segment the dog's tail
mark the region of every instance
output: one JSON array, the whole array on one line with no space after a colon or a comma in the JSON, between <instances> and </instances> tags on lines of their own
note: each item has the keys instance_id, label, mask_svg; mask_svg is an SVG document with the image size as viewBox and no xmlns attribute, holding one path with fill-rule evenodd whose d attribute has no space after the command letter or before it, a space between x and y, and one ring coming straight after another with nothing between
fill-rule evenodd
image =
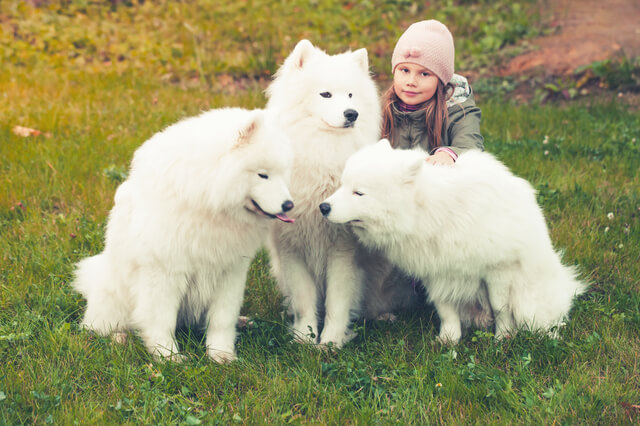
<instances>
[{"instance_id":1,"label":"dog's tail","mask_svg":"<svg viewBox=\"0 0 640 426\"><path fill-rule=\"evenodd\" d=\"M126 328L127 320L127 312L126 301L122 294L122 288L107 257L104 253L87 258L78 263L73 284L74 288L87 299L87 308L81 324L86 328L91 329L103 335Z\"/></svg>"},{"instance_id":2,"label":"dog's tail","mask_svg":"<svg viewBox=\"0 0 640 426\"><path fill-rule=\"evenodd\" d=\"M576 266L566 266L562 265L565 271L565 279L568 283L567 286L571 294L575 297L579 296L587 291L589 286L586 282L582 281L579 277L580 274Z\"/></svg>"},{"instance_id":3,"label":"dog's tail","mask_svg":"<svg viewBox=\"0 0 640 426\"><path fill-rule=\"evenodd\" d=\"M556 288L556 297L559 299L556 308L559 309L555 314L560 316L555 323L550 324L549 332L549 336L553 338L559 338L559 331L566 323L569 319L569 315L576 298L587 291L589 285L580 279L578 268L574 266L566 266L561 263L559 252L558 254L559 263L558 270L555 282ZM564 307L561 301L565 298ZM556 303L550 303L552 307Z\"/></svg>"},{"instance_id":4,"label":"dog's tail","mask_svg":"<svg viewBox=\"0 0 640 426\"><path fill-rule=\"evenodd\" d=\"M519 325L533 326L535 328L555 329L553 336L557 336L557 331L568 319L575 298L587 291L588 285L579 279L579 273L576 267L563 265L561 259L561 253L554 253L554 257L549 259L545 266L528 275L535 278L533 286L529 287L529 291L522 294L512 295L512 299L514 318Z\"/></svg>"},{"instance_id":5,"label":"dog's tail","mask_svg":"<svg viewBox=\"0 0 640 426\"><path fill-rule=\"evenodd\" d=\"M75 278L72 284L74 288L86 298L88 297L92 290L96 285L96 279L102 275L98 272L104 272L104 254L100 254L95 256L84 259L77 264L75 274Z\"/></svg>"},{"instance_id":6,"label":"dog's tail","mask_svg":"<svg viewBox=\"0 0 640 426\"><path fill-rule=\"evenodd\" d=\"M559 292L566 295L572 300L585 292L588 288L588 284L580 279L580 273L577 267L573 265L568 266L563 263L562 258L564 253L560 250L555 251L555 262L550 262L549 270L552 274L554 284L553 285L557 290Z\"/></svg>"}]
</instances>

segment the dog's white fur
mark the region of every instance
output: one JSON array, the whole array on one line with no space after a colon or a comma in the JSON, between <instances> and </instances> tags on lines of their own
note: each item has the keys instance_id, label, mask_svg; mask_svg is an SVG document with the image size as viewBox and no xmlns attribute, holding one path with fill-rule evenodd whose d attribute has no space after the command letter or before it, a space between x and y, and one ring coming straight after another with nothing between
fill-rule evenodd
<instances>
[{"instance_id":1,"label":"dog's white fur","mask_svg":"<svg viewBox=\"0 0 640 426\"><path fill-rule=\"evenodd\" d=\"M351 317L359 310L362 296L362 274L355 261L356 241L349 228L324 221L318 210L318 204L337 188L342 170L347 157L364 145L377 143L381 116L377 89L369 74L367 53L365 49L330 56L306 40L301 40L277 72L267 91L268 99L267 109L277 111L280 119L279 125L285 129L292 142L294 161L290 190L297 204L291 214L297 220L293 226L275 226L272 242L271 257L274 274L294 316L293 330L298 340L316 342L320 321L324 324L318 343L340 347L350 338L349 327ZM324 319L318 315L324 311Z\"/></svg>"},{"instance_id":2,"label":"dog's white fur","mask_svg":"<svg viewBox=\"0 0 640 426\"><path fill-rule=\"evenodd\" d=\"M362 149L347 160L341 182L341 187L321 205L321 210L331 222L343 224L350 223L361 241L371 248L381 249L393 263L410 275L421 279L441 318L440 341L457 343L461 336L461 315L465 315L469 306L482 306L487 298L494 315L497 338L515 333L519 328L554 330L568 316L574 297L584 291L586 286L576 279L575 269L561 265L560 257L553 249L543 214L536 200L535 191L527 181L515 176L500 162L488 153L473 151L461 154L454 166L436 166L425 163L427 155L423 151L394 150L384 138L376 145Z\"/></svg>"},{"instance_id":3,"label":"dog's white fur","mask_svg":"<svg viewBox=\"0 0 640 426\"><path fill-rule=\"evenodd\" d=\"M292 199L287 187L292 156L288 139L271 124L264 111L227 108L208 112L179 122L154 135L135 152L128 178L118 188L108 222L104 252L79 262L74 286L88 300L83 325L105 335L114 332L121 336L126 329L138 330L151 353L165 357L175 357L177 352L174 334L177 323L197 323L208 326L206 340L208 354L217 362L235 360L235 328L241 306L249 264L268 236L273 214L287 221L284 204Z\"/></svg>"}]
</instances>

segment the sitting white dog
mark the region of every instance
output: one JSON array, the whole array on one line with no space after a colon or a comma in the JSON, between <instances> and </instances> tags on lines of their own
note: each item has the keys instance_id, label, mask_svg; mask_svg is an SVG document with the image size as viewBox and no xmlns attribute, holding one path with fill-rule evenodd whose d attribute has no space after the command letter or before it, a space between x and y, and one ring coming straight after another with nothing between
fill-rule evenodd
<instances>
[{"instance_id":1,"label":"sitting white dog","mask_svg":"<svg viewBox=\"0 0 640 426\"><path fill-rule=\"evenodd\" d=\"M294 319L292 329L297 340L340 348L355 335L350 329L351 320L360 314L363 286L363 274L357 263L358 242L346 226L333 224L324 220L316 207L337 188L340 174L348 157L363 146L375 144L379 138L381 108L375 84L370 75L368 57L365 49L331 55L314 46L307 40L301 40L281 66L267 90L268 100L267 109L278 112L279 123L292 141L293 157L292 176L290 189L297 205L290 213L297 219L294 225L279 223L275 225L270 243L271 262L276 279Z\"/></svg>"},{"instance_id":2,"label":"sitting white dog","mask_svg":"<svg viewBox=\"0 0 640 426\"><path fill-rule=\"evenodd\" d=\"M294 221L284 214L294 207L287 185L289 179L292 156L287 137L270 125L264 111L229 108L210 111L182 121L153 136L135 152L128 178L116 191L114 206L109 215L104 252L79 262L74 286L88 300L83 325L105 335L114 332L120 336L128 329L138 330L149 351L156 355L175 358L178 350L173 336L178 323L197 323L207 326L206 341L208 355L218 363L235 359L236 324L243 299L247 272L253 257L266 240L273 217L288 223Z\"/></svg>"},{"instance_id":3,"label":"sitting white dog","mask_svg":"<svg viewBox=\"0 0 640 426\"><path fill-rule=\"evenodd\" d=\"M569 313L574 297L584 291L587 286L576 279L574 268L562 266L559 255L553 249L543 214L536 200L535 191L527 181L515 176L501 163L488 153L473 150L462 154L454 166L437 166L426 164L427 153L417 150L393 150L386 139L372 146L363 148L348 159L342 176L340 188L320 205L320 210L326 218L335 223L349 223L358 237L366 246L382 250L394 264L411 276L421 279L441 319L439 340L449 343L457 343L462 336L461 320L469 306L487 306L487 298L495 319L496 337L500 338L514 333L520 328L554 330Z\"/></svg>"}]
</instances>

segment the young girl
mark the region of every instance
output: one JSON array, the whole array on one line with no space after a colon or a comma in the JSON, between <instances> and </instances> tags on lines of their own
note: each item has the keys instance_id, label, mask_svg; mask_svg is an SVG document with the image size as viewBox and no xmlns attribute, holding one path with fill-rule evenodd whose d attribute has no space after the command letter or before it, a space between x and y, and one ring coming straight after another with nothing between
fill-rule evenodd
<instances>
[{"instance_id":1,"label":"young girl","mask_svg":"<svg viewBox=\"0 0 640 426\"><path fill-rule=\"evenodd\" d=\"M392 61L393 84L383 96L383 119L382 136L390 140L395 148L407 149L419 146L431 154L428 161L434 164L453 164L461 152L470 149L483 149L483 138L480 132L481 110L476 106L470 86L465 78L454 73L454 44L452 35L445 25L435 20L427 20L413 23L399 39L393 52Z\"/></svg>"},{"instance_id":2,"label":"young girl","mask_svg":"<svg viewBox=\"0 0 640 426\"><path fill-rule=\"evenodd\" d=\"M434 19L413 23L398 40L392 56L393 83L383 97L383 113L382 136L390 140L395 148L406 149L420 147L432 154L427 161L432 164L454 164L460 152L471 149L484 149L483 138L480 132L481 111L475 104L474 97L466 79L454 73L454 48L453 37L445 25ZM365 292L364 309L366 318L388 318L390 312L415 308L421 299L415 292L421 288L415 279L407 276L381 256L365 266L367 288ZM477 325L486 326L491 320L489 312L479 301L469 303L469 318L463 318L466 324L473 320Z\"/></svg>"}]
</instances>

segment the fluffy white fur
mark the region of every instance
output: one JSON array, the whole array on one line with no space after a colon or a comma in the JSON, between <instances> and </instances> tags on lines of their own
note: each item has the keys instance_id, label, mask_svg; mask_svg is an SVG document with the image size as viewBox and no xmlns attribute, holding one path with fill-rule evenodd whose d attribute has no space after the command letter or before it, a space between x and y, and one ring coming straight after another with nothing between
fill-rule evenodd
<instances>
[{"instance_id":1,"label":"fluffy white fur","mask_svg":"<svg viewBox=\"0 0 640 426\"><path fill-rule=\"evenodd\" d=\"M528 182L514 175L501 163L488 153L472 151L462 154L454 166L436 166L425 163L426 155L423 151L393 150L385 139L377 144L363 149L350 157L346 164L339 189L320 206L322 213L332 222L341 224L350 223L363 244L383 251L393 263L410 275L421 279L441 318L440 341L458 342L461 336L461 315L469 315L469 306L489 306L493 310L497 338L515 333L521 327L550 330L559 325L569 313L574 297L585 290L585 285L577 280L574 269L561 264L560 256L553 249L543 214L537 203L534 190Z\"/></svg>"},{"instance_id":2,"label":"fluffy white fur","mask_svg":"<svg viewBox=\"0 0 640 426\"><path fill-rule=\"evenodd\" d=\"M242 301L249 264L267 237L274 217L290 220L283 212L293 207L287 185L290 173L291 153L287 138L270 124L264 111L230 108L210 111L171 126L146 141L135 153L127 180L120 185L115 196L115 205L109 215L104 252L79 262L74 286L88 300L83 325L101 334L121 333L128 329L137 330L151 353L166 357L176 356L177 350L174 334L177 323L197 323L208 326L206 340L208 354L217 362L234 360L235 327Z\"/></svg>"},{"instance_id":3,"label":"fluffy white fur","mask_svg":"<svg viewBox=\"0 0 640 426\"><path fill-rule=\"evenodd\" d=\"M349 338L350 316L359 310L362 294L362 274L355 261L356 241L349 228L324 221L318 209L318 204L338 187L340 175L347 157L363 146L376 143L379 137L380 119L380 108L377 89L369 74L367 53L365 49L330 56L305 40L301 40L278 71L267 90L268 100L267 109L277 111L280 125L291 139L294 153L294 162L290 190L297 203L291 214L297 220L293 226L275 226L271 249L273 271L294 317L293 329L298 340L315 342L318 336L319 324L324 323L318 342L341 347Z\"/></svg>"}]
</instances>

